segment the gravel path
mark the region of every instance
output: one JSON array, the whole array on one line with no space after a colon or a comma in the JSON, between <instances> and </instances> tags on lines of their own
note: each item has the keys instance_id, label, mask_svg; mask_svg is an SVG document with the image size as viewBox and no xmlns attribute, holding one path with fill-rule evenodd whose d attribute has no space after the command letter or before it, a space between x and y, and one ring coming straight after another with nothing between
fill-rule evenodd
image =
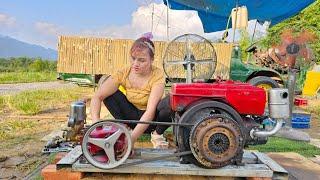
<instances>
[{"instance_id":1,"label":"gravel path","mask_svg":"<svg viewBox=\"0 0 320 180\"><path fill-rule=\"evenodd\" d=\"M11 94L15 94L23 91L30 90L50 89L67 88L76 87L78 86L74 84L69 82L58 81L54 81L52 82L44 82L26 83L8 84L0 84L0 95Z\"/></svg>"}]
</instances>

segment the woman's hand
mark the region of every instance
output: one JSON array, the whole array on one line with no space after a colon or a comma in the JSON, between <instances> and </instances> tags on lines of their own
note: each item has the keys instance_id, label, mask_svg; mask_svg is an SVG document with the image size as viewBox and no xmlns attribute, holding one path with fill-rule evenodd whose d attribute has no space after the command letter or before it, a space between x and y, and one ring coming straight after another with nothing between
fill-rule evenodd
<instances>
[{"instance_id":1,"label":"woman's hand","mask_svg":"<svg viewBox=\"0 0 320 180\"><path fill-rule=\"evenodd\" d=\"M91 115L93 123L94 123L100 120L100 117L101 103L105 98L115 93L117 90L119 86L119 84L114 81L111 76L98 88L98 89L92 98L91 101L90 107Z\"/></svg>"}]
</instances>

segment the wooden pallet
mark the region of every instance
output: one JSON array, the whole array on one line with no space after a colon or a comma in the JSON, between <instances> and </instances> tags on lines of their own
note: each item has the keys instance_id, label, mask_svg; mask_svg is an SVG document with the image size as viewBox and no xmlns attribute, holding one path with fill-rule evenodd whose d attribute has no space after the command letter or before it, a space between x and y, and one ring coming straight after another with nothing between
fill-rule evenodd
<instances>
[{"instance_id":1,"label":"wooden pallet","mask_svg":"<svg viewBox=\"0 0 320 180\"><path fill-rule=\"evenodd\" d=\"M97 168L89 164L80 163L78 159L82 154L81 147L77 146L57 163L57 169L70 168L74 171L79 172L94 172L115 173L119 174L123 173L146 174L180 175L210 176L217 177L248 177L280 179L288 179L288 172L265 154L258 152L245 151L243 159L244 166L229 165L218 169L206 169L200 168L192 164L180 164L177 157L173 158L145 163L136 165L120 167L120 166L116 168L107 170ZM146 159L163 155L167 155L174 152L171 150L148 149L137 149L135 159L127 159L128 163L143 159Z\"/></svg>"}]
</instances>

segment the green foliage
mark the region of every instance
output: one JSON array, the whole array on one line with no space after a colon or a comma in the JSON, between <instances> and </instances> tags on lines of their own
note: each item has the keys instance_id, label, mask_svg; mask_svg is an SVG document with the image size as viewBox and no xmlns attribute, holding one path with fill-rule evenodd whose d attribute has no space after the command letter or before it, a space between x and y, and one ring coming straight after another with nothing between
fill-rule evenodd
<instances>
[{"instance_id":1,"label":"green foliage","mask_svg":"<svg viewBox=\"0 0 320 180\"><path fill-rule=\"evenodd\" d=\"M246 48L248 48L251 43L251 38L250 40L249 34L246 30L242 30L241 32L240 30L241 37L240 35L239 45L242 51L241 58L244 61L248 60L247 59L248 53L245 52Z\"/></svg>"},{"instance_id":2,"label":"green foliage","mask_svg":"<svg viewBox=\"0 0 320 180\"><path fill-rule=\"evenodd\" d=\"M20 83L37 82L49 81L53 81L56 80L57 74L58 73L54 72L50 71L52 72L4 72L0 73L0 84Z\"/></svg>"},{"instance_id":3,"label":"green foliage","mask_svg":"<svg viewBox=\"0 0 320 180\"><path fill-rule=\"evenodd\" d=\"M57 65L56 61L43 60L40 58L31 58L23 57L19 57L17 58L7 58L9 59L4 58L0 58L0 72L27 72L31 71L34 72L49 72L56 71Z\"/></svg>"},{"instance_id":4,"label":"green foliage","mask_svg":"<svg viewBox=\"0 0 320 180\"><path fill-rule=\"evenodd\" d=\"M40 58L34 58L21 57L17 58L11 58L7 59L3 58L0 58L0 83L22 83L35 82L48 81L52 81L56 80L57 75L56 72L57 65L56 61L43 60Z\"/></svg>"},{"instance_id":5,"label":"green foliage","mask_svg":"<svg viewBox=\"0 0 320 180\"><path fill-rule=\"evenodd\" d=\"M38 72L43 70L44 68L44 63L40 60L39 59L35 60L32 64L31 63L29 67L31 70L32 71Z\"/></svg>"},{"instance_id":6,"label":"green foliage","mask_svg":"<svg viewBox=\"0 0 320 180\"><path fill-rule=\"evenodd\" d=\"M268 30L268 34L267 37L262 40L260 44L262 47L267 48L273 45L275 45L279 43L280 39L280 35L282 31L289 28L294 30L295 31L301 32L302 29L306 29L311 31L312 32L317 36L318 40L317 40L311 44L311 47L314 53L317 62L320 63L320 30L319 32L320 26L320 0L316 0L316 1L297 15L286 20L272 27Z\"/></svg>"},{"instance_id":7,"label":"green foliage","mask_svg":"<svg viewBox=\"0 0 320 180\"><path fill-rule=\"evenodd\" d=\"M320 155L320 149L316 147L305 142L290 140L282 138L276 137L270 137L267 143L267 144L264 145L250 146L249 150L257 150L261 152L295 152L307 157L312 157L315 155Z\"/></svg>"},{"instance_id":8,"label":"green foliage","mask_svg":"<svg viewBox=\"0 0 320 180\"><path fill-rule=\"evenodd\" d=\"M140 136L137 141L140 142L150 142L151 138L150 134L144 134Z\"/></svg>"}]
</instances>

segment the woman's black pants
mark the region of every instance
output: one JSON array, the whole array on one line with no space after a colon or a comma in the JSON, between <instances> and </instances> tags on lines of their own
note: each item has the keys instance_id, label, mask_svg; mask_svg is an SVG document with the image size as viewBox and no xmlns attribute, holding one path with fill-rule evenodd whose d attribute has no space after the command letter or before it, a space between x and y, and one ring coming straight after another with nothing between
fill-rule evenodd
<instances>
[{"instance_id":1,"label":"woman's black pants","mask_svg":"<svg viewBox=\"0 0 320 180\"><path fill-rule=\"evenodd\" d=\"M131 120L135 120L139 121L139 120L143 114L144 114L145 110L141 110L136 107L131 103L128 100L124 94L118 90L114 93L114 94L104 99L103 101L105 105L109 111L115 119ZM169 96L166 96L165 98L161 100L157 106L156 111L155 117L153 121L160 122L172 122L172 112L170 106L169 100ZM155 130L159 134L163 134L164 132L169 126L165 125L149 125L148 129L144 133L149 133ZM134 123L127 123L128 126L132 129L137 125Z\"/></svg>"}]
</instances>

